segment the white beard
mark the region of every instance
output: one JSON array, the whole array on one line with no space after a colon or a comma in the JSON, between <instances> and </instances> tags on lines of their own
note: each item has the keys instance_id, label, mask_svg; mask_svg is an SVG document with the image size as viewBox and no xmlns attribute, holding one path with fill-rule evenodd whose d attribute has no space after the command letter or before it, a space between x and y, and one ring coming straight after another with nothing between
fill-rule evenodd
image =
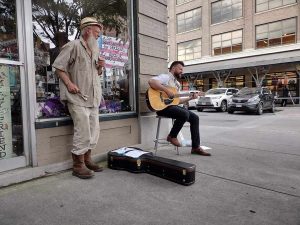
<instances>
[{"instance_id":1,"label":"white beard","mask_svg":"<svg viewBox=\"0 0 300 225\"><path fill-rule=\"evenodd\" d=\"M94 53L98 53L99 51L98 42L97 44L97 39L96 39L91 35L90 35L87 40L87 44L90 49L94 55Z\"/></svg>"}]
</instances>

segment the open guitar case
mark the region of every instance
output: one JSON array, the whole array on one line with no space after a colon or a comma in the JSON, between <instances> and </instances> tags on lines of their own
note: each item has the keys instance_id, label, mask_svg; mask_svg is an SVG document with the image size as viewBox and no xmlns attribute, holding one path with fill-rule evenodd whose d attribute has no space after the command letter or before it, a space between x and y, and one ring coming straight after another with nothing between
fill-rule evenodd
<instances>
[{"instance_id":1,"label":"open guitar case","mask_svg":"<svg viewBox=\"0 0 300 225\"><path fill-rule=\"evenodd\" d=\"M184 162L156 156L151 152L144 151L138 148L130 147L125 147L119 149L113 150L108 152L107 159L109 169L124 170L135 173L147 173L187 186L193 184L195 181L195 173L196 165Z\"/></svg>"}]
</instances>

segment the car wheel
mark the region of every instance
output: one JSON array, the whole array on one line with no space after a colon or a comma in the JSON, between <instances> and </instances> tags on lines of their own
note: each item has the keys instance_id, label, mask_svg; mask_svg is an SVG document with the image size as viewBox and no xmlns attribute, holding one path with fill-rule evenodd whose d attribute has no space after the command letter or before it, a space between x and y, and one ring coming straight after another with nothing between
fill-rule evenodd
<instances>
[{"instance_id":1,"label":"car wheel","mask_svg":"<svg viewBox=\"0 0 300 225\"><path fill-rule=\"evenodd\" d=\"M263 113L263 106L262 102L260 102L257 107L256 115L257 114L258 115L262 115Z\"/></svg>"},{"instance_id":2,"label":"car wheel","mask_svg":"<svg viewBox=\"0 0 300 225\"><path fill-rule=\"evenodd\" d=\"M202 112L204 110L200 108L197 108L198 113L199 112Z\"/></svg>"},{"instance_id":3,"label":"car wheel","mask_svg":"<svg viewBox=\"0 0 300 225\"><path fill-rule=\"evenodd\" d=\"M221 103L221 107L220 108L222 112L226 112L227 110L227 103L224 99Z\"/></svg>"},{"instance_id":4,"label":"car wheel","mask_svg":"<svg viewBox=\"0 0 300 225\"><path fill-rule=\"evenodd\" d=\"M271 106L270 112L273 113L275 112L275 102L273 102Z\"/></svg>"}]
</instances>

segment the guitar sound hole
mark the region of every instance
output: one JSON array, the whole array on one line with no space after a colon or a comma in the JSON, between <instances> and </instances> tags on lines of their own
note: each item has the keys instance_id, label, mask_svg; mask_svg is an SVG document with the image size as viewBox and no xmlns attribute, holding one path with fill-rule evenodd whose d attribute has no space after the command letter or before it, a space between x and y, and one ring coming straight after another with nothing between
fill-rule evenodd
<instances>
[{"instance_id":1,"label":"guitar sound hole","mask_svg":"<svg viewBox=\"0 0 300 225\"><path fill-rule=\"evenodd\" d=\"M174 101L171 99L165 99L164 102L166 105L170 104Z\"/></svg>"}]
</instances>

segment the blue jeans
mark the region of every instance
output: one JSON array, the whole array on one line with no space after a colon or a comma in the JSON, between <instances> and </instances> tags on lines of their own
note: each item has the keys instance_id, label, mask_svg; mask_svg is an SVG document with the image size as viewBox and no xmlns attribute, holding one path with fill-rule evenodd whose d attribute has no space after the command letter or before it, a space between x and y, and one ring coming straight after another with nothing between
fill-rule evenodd
<instances>
[{"instance_id":1,"label":"blue jeans","mask_svg":"<svg viewBox=\"0 0 300 225\"><path fill-rule=\"evenodd\" d=\"M185 108L178 106L169 106L161 111L157 111L157 115L160 116L171 118L175 119L173 126L169 134L171 138L176 138L178 134L182 128L185 122L189 122L190 124L190 130L192 142L192 148L196 148L200 146L200 140L199 123L199 119L198 115L192 112Z\"/></svg>"}]
</instances>

